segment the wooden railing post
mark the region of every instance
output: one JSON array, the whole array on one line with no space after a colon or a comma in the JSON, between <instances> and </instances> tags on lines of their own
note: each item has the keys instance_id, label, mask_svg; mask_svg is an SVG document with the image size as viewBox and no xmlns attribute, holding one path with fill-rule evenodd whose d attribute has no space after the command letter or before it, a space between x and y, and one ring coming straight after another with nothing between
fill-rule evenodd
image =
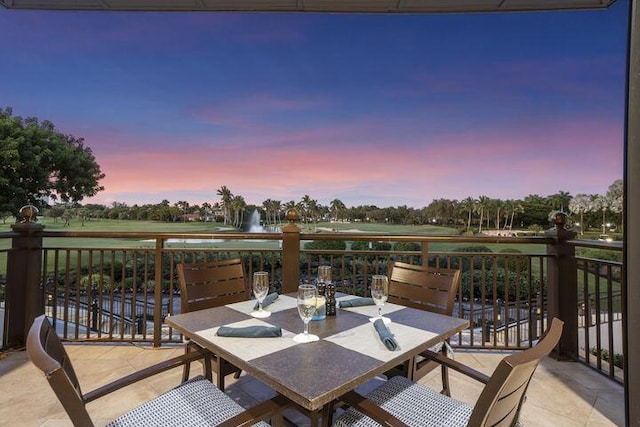
<instances>
[{"instance_id":1,"label":"wooden railing post","mask_svg":"<svg viewBox=\"0 0 640 427\"><path fill-rule=\"evenodd\" d=\"M554 239L554 243L547 245L547 254L552 256L548 258L547 281L547 321L549 322L553 317L557 317L564 321L564 326L562 336L558 345L551 355L559 360L578 361L578 332L577 265L574 246L565 244L565 242L576 237L577 233L572 230L566 229L566 214L556 211L551 218L556 227L545 232L546 236Z\"/></svg>"},{"instance_id":2,"label":"wooden railing post","mask_svg":"<svg viewBox=\"0 0 640 427\"><path fill-rule=\"evenodd\" d=\"M155 254L155 268L154 275L155 283L154 292L153 341L153 347L160 347L162 339L162 325L163 321L162 312L162 289L163 269L162 267L163 253L165 238L156 237Z\"/></svg>"},{"instance_id":3,"label":"wooden railing post","mask_svg":"<svg viewBox=\"0 0 640 427\"><path fill-rule=\"evenodd\" d=\"M12 248L8 251L7 264L5 322L5 326L3 347L24 347L30 326L36 317L44 313L44 290L41 278L42 260L42 238L41 233L45 226L33 222L36 214L28 216L25 222L12 225L11 229L21 235L12 239Z\"/></svg>"},{"instance_id":4,"label":"wooden railing post","mask_svg":"<svg viewBox=\"0 0 640 427\"><path fill-rule=\"evenodd\" d=\"M421 243L421 249L422 265L426 267L430 266L429 265L429 243L428 241L424 241L422 242Z\"/></svg>"},{"instance_id":5,"label":"wooden railing post","mask_svg":"<svg viewBox=\"0 0 640 427\"><path fill-rule=\"evenodd\" d=\"M285 214L289 223L282 228L282 287L281 292L284 293L296 292L299 284L300 278L300 228L294 224L298 219L298 215L296 211L292 209Z\"/></svg>"}]
</instances>

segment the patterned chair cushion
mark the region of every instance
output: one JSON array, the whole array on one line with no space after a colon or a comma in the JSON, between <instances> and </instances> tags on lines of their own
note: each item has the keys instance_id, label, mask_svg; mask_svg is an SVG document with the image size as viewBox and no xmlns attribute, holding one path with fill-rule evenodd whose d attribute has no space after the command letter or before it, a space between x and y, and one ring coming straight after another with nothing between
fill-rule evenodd
<instances>
[{"instance_id":1,"label":"patterned chair cushion","mask_svg":"<svg viewBox=\"0 0 640 427\"><path fill-rule=\"evenodd\" d=\"M377 388L367 395L369 399L392 414L397 418L410 426L445 426L449 427L460 426L466 426L472 412L473 408L467 404L441 394L434 390L411 381L403 377L398 376L391 379ZM338 417L333 425L335 427L376 427L381 425L354 409L350 408Z\"/></svg>"},{"instance_id":2,"label":"patterned chair cushion","mask_svg":"<svg viewBox=\"0 0 640 427\"><path fill-rule=\"evenodd\" d=\"M235 402L202 376L197 376L192 379L125 414L108 424L108 427L173 426L212 426L228 419L244 410L240 405ZM267 423L261 422L253 425L263 427L270 427Z\"/></svg>"}]
</instances>

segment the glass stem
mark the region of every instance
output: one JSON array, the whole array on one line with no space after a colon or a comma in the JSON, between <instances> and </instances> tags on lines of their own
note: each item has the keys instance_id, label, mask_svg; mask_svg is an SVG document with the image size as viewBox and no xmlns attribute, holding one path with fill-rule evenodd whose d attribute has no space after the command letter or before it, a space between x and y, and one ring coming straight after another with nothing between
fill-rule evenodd
<instances>
[{"instance_id":1,"label":"glass stem","mask_svg":"<svg viewBox=\"0 0 640 427\"><path fill-rule=\"evenodd\" d=\"M382 318L382 306L378 306L378 314L379 312L378 317L381 318Z\"/></svg>"},{"instance_id":2,"label":"glass stem","mask_svg":"<svg viewBox=\"0 0 640 427\"><path fill-rule=\"evenodd\" d=\"M308 334L309 323L306 320L304 323L304 335L307 336Z\"/></svg>"}]
</instances>

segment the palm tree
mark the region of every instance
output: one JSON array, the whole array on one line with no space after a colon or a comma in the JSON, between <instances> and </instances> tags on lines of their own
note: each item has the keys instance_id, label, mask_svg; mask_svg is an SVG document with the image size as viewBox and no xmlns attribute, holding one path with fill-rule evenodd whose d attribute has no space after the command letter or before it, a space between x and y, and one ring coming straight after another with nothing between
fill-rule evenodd
<instances>
[{"instance_id":1,"label":"palm tree","mask_svg":"<svg viewBox=\"0 0 640 427\"><path fill-rule=\"evenodd\" d=\"M280 223L281 217L282 206L282 202L278 200L273 200L271 205L273 216L275 226L278 223Z\"/></svg>"},{"instance_id":2,"label":"palm tree","mask_svg":"<svg viewBox=\"0 0 640 427\"><path fill-rule=\"evenodd\" d=\"M330 204L330 209L332 213L333 218L337 221L339 221L346 207L342 201L338 199L334 199Z\"/></svg>"},{"instance_id":3,"label":"palm tree","mask_svg":"<svg viewBox=\"0 0 640 427\"><path fill-rule=\"evenodd\" d=\"M568 206L572 197L569 192L559 191L558 193L548 196L547 199L550 207L555 210L565 211L565 207L569 207Z\"/></svg>"},{"instance_id":4,"label":"palm tree","mask_svg":"<svg viewBox=\"0 0 640 427\"><path fill-rule=\"evenodd\" d=\"M179 209L182 214L183 220L183 222L186 222L186 216L188 212L189 207L189 203L186 201L179 201L175 203L175 206Z\"/></svg>"},{"instance_id":5,"label":"palm tree","mask_svg":"<svg viewBox=\"0 0 640 427\"><path fill-rule=\"evenodd\" d=\"M496 220L495 225L496 230L500 230L500 226L501 210L504 208L505 204L502 200L498 199L493 200L494 207L496 210Z\"/></svg>"},{"instance_id":6,"label":"palm tree","mask_svg":"<svg viewBox=\"0 0 640 427\"><path fill-rule=\"evenodd\" d=\"M461 206L468 212L467 229L468 230L470 230L471 226L472 216L473 212L475 212L476 208L476 200L472 197L468 197L461 202Z\"/></svg>"},{"instance_id":7,"label":"palm tree","mask_svg":"<svg viewBox=\"0 0 640 427\"><path fill-rule=\"evenodd\" d=\"M309 195L306 194L302 197L301 201L299 205L301 209L301 212L303 219L304 224L308 223L308 216L310 213L309 211L311 199Z\"/></svg>"},{"instance_id":8,"label":"palm tree","mask_svg":"<svg viewBox=\"0 0 640 427\"><path fill-rule=\"evenodd\" d=\"M246 206L246 202L242 196L234 196L230 203L231 209L234 214L234 226L238 228L242 225L243 221L244 214L244 210Z\"/></svg>"},{"instance_id":9,"label":"palm tree","mask_svg":"<svg viewBox=\"0 0 640 427\"><path fill-rule=\"evenodd\" d=\"M271 224L270 217L273 203L271 199L265 199L267 200L263 201L262 206L265 212L265 223L267 224Z\"/></svg>"},{"instance_id":10,"label":"palm tree","mask_svg":"<svg viewBox=\"0 0 640 427\"><path fill-rule=\"evenodd\" d=\"M507 202L507 206L508 212L510 216L508 228L510 230L514 229L513 228L513 224L514 218L516 213L520 213L524 212L524 209L522 205L520 200L508 200ZM506 222L506 217L505 220L505 228L507 227Z\"/></svg>"},{"instance_id":11,"label":"palm tree","mask_svg":"<svg viewBox=\"0 0 640 427\"><path fill-rule=\"evenodd\" d=\"M223 210L224 220L225 225L229 222L229 205L233 197L232 193L227 187L223 185L220 189L217 190L216 194L221 197Z\"/></svg>"},{"instance_id":12,"label":"palm tree","mask_svg":"<svg viewBox=\"0 0 640 427\"><path fill-rule=\"evenodd\" d=\"M314 224L314 231L316 231L317 225L317 219L319 214L320 208L320 207L317 202L318 201L313 199L308 201L308 211Z\"/></svg>"},{"instance_id":13,"label":"palm tree","mask_svg":"<svg viewBox=\"0 0 640 427\"><path fill-rule=\"evenodd\" d=\"M482 195L484 196L480 196L476 203L476 208L479 213L480 213L480 217L478 233L481 233L482 231L483 216L485 211L485 209L487 209L490 202L490 198L486 196Z\"/></svg>"}]
</instances>

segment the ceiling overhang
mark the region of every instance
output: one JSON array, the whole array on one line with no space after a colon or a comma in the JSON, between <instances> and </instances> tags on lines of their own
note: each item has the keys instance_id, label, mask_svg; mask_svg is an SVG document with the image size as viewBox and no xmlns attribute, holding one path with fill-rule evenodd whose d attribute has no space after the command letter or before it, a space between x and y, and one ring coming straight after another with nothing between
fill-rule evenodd
<instances>
[{"instance_id":1,"label":"ceiling overhang","mask_svg":"<svg viewBox=\"0 0 640 427\"><path fill-rule=\"evenodd\" d=\"M607 8L617 0L0 0L0 4L11 9L71 10L104 11L200 11L279 12L324 12L347 13L448 13L477 12L563 10L576 9L590 9Z\"/></svg>"}]
</instances>

